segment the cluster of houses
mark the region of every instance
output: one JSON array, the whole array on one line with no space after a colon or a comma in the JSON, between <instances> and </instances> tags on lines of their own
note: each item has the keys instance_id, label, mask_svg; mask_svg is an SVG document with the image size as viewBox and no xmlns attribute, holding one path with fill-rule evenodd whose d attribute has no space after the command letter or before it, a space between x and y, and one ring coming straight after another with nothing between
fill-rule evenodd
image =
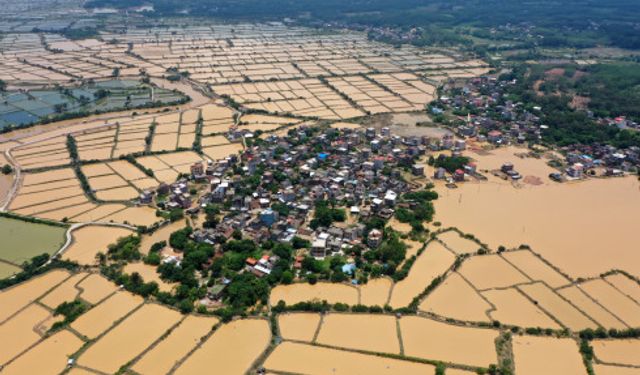
<instances>
[{"instance_id":1,"label":"cluster of houses","mask_svg":"<svg viewBox=\"0 0 640 375\"><path fill-rule=\"evenodd\" d=\"M240 156L234 155L207 165L198 163L191 167L192 178L209 184L209 191L198 199L198 207L216 204L224 207L224 217L215 227L199 228L192 233L195 240L212 244L231 237L235 231L240 231L243 237L260 243L267 240L289 244L296 238L308 241L311 255L320 258L337 253L344 253L346 249L356 245L375 248L382 243L382 232L378 230L367 231L365 226L357 219L377 217L386 220L392 217L399 202L400 195L414 188L401 176L403 169L418 176L424 175L424 165L414 163L416 159L423 156L434 140L423 137L402 138L390 134L387 128L379 132L373 129L359 130L326 130L324 134L314 133L311 128L300 127L290 138L269 137L257 146L246 149ZM329 225L311 225L317 203L335 202L346 214L346 222L333 222ZM247 259L247 266L258 275L268 275L273 259ZM171 194L166 202L174 202L172 196L184 194L179 181L170 187ZM248 189L249 180L255 184Z\"/></svg>"},{"instance_id":2,"label":"cluster of houses","mask_svg":"<svg viewBox=\"0 0 640 375\"><path fill-rule=\"evenodd\" d=\"M535 107L530 111L524 108L522 104L507 100L502 104L501 100L505 87L514 82L503 82L494 77L483 76L465 82L463 86L459 88L459 94L450 97L445 95L439 99L439 105L430 107L433 113L443 112L443 107L464 108L475 110L478 114L473 116L469 115L456 129L457 134L462 137L474 137L480 142L487 142L497 145L518 143L522 144L531 139L541 139L541 135L546 126L540 124L540 119L535 113L541 109ZM445 90L456 88L456 83L446 85ZM494 116L497 111L498 117Z\"/></svg>"},{"instance_id":3,"label":"cluster of houses","mask_svg":"<svg viewBox=\"0 0 640 375\"><path fill-rule=\"evenodd\" d=\"M461 83L448 83L444 91L456 92L456 95L440 97L438 104L430 107L434 114L442 113L445 108L467 108L475 111L476 115L467 115L466 119L461 119L456 129L456 134L463 138L473 137L480 142L487 142L497 146L508 144L523 144L529 140L539 140L548 126L542 123L537 114L542 108L536 107L527 110L522 103L501 100L506 87L516 83L512 81L501 81L494 77L480 77ZM618 176L640 167L640 148L634 146L622 149L606 145L575 145L564 149L566 155L565 166L562 172L554 173L550 176L553 180L580 179L591 174L596 174L596 169L602 169L602 174L608 176ZM612 119L596 119L603 126L613 126L630 129L640 129L638 124L623 117Z\"/></svg>"},{"instance_id":4,"label":"cluster of houses","mask_svg":"<svg viewBox=\"0 0 640 375\"><path fill-rule=\"evenodd\" d=\"M633 146L625 149L621 149L608 145L578 145L565 148L566 162L568 166L565 170L567 176L572 179L579 179L590 174L597 174L596 170L600 170L606 176L621 176L640 167L640 148Z\"/></svg>"},{"instance_id":5,"label":"cluster of houses","mask_svg":"<svg viewBox=\"0 0 640 375\"><path fill-rule=\"evenodd\" d=\"M152 204L154 197L158 197L157 202L156 202L159 208L167 210L181 209L186 210L190 210L193 203L193 199L189 191L187 178L182 178L171 184L162 183L157 187L155 191L147 189L140 193L138 200L139 204Z\"/></svg>"}]
</instances>

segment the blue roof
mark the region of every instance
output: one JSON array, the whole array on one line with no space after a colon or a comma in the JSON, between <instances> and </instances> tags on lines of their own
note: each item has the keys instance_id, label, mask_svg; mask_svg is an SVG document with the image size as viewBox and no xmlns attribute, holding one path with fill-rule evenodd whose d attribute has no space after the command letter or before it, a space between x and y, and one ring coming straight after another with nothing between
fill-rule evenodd
<instances>
[{"instance_id":1,"label":"blue roof","mask_svg":"<svg viewBox=\"0 0 640 375\"><path fill-rule=\"evenodd\" d=\"M319 159L323 160L327 158L328 156L328 154L326 153L319 153L318 156Z\"/></svg>"},{"instance_id":2,"label":"blue roof","mask_svg":"<svg viewBox=\"0 0 640 375\"><path fill-rule=\"evenodd\" d=\"M343 273L352 274L356 269L356 268L355 264L351 263L352 264L346 264L342 266L342 271Z\"/></svg>"}]
</instances>

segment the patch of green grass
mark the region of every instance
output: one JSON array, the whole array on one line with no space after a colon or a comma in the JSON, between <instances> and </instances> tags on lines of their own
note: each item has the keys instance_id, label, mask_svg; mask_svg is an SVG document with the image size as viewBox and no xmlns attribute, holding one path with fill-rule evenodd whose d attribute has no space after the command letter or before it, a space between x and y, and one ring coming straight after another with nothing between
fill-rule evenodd
<instances>
[{"instance_id":1,"label":"patch of green grass","mask_svg":"<svg viewBox=\"0 0 640 375\"><path fill-rule=\"evenodd\" d=\"M65 234L66 228L43 224L32 223L4 217L0 217L0 238L2 238L2 243L0 246L0 258L16 265L19 265L37 255L45 253L51 254L60 248L65 240ZM0 270L1 277L4 266Z\"/></svg>"},{"instance_id":2,"label":"patch of green grass","mask_svg":"<svg viewBox=\"0 0 640 375\"><path fill-rule=\"evenodd\" d=\"M22 270L18 267L2 262L0 262L0 279L4 279L5 278L13 275L21 271Z\"/></svg>"}]
</instances>

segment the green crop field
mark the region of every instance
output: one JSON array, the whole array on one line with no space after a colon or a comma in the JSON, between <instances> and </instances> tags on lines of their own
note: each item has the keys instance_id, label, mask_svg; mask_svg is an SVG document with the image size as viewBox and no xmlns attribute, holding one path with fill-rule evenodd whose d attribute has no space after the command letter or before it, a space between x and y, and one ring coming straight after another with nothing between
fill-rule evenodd
<instances>
[{"instance_id":1,"label":"green crop field","mask_svg":"<svg viewBox=\"0 0 640 375\"><path fill-rule=\"evenodd\" d=\"M10 264L4 263L0 260L0 279L3 279L19 272L20 272L20 268L12 265Z\"/></svg>"},{"instance_id":2,"label":"green crop field","mask_svg":"<svg viewBox=\"0 0 640 375\"><path fill-rule=\"evenodd\" d=\"M0 217L0 238L2 239L0 245L0 258L3 262L0 263L0 279L5 272L13 273L8 264L9 263L17 266L37 255L45 253L51 254L60 248L60 246L64 243L66 228L42 224L37 224L9 218Z\"/></svg>"}]
</instances>

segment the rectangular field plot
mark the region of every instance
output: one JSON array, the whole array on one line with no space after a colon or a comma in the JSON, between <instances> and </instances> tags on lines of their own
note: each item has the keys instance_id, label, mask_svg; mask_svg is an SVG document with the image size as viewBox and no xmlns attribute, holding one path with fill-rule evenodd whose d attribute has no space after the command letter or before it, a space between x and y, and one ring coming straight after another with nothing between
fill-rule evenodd
<instances>
[{"instance_id":1,"label":"rectangular field plot","mask_svg":"<svg viewBox=\"0 0 640 375\"><path fill-rule=\"evenodd\" d=\"M179 321L180 314L173 310L154 304L146 304L128 317L87 349L78 359L78 363L89 368L108 373L114 373L123 365L141 353L170 328Z\"/></svg>"},{"instance_id":2,"label":"rectangular field plot","mask_svg":"<svg viewBox=\"0 0 640 375\"><path fill-rule=\"evenodd\" d=\"M518 286L519 289L536 302L539 307L545 310L559 321L565 326L575 331L579 331L588 328L596 329L597 325L568 302L558 295L551 289L547 286L539 282L532 284L527 284Z\"/></svg>"},{"instance_id":3,"label":"rectangular field plot","mask_svg":"<svg viewBox=\"0 0 640 375\"><path fill-rule=\"evenodd\" d=\"M79 296L81 292L77 285L90 274L82 272L72 276L41 298L40 302L53 310L63 302L72 301Z\"/></svg>"},{"instance_id":4,"label":"rectangular field plot","mask_svg":"<svg viewBox=\"0 0 640 375\"><path fill-rule=\"evenodd\" d=\"M92 189L96 191L100 191L109 189L117 187L127 186L129 184L124 179L117 175L112 172L112 174L101 176L88 178L88 181Z\"/></svg>"},{"instance_id":5,"label":"rectangular field plot","mask_svg":"<svg viewBox=\"0 0 640 375\"><path fill-rule=\"evenodd\" d=\"M125 210L118 211L104 218L103 217L103 221L111 221L123 223L128 223L132 225L149 226L161 220L155 215L155 210L149 207L143 206L139 207L130 207L123 209Z\"/></svg>"},{"instance_id":6,"label":"rectangular field plot","mask_svg":"<svg viewBox=\"0 0 640 375\"><path fill-rule=\"evenodd\" d=\"M448 231L438 235L437 238L443 242L446 246L457 254L469 254L476 253L480 248L479 244L469 239L464 238L454 231Z\"/></svg>"},{"instance_id":7,"label":"rectangular field plot","mask_svg":"<svg viewBox=\"0 0 640 375\"><path fill-rule=\"evenodd\" d=\"M207 156L213 161L223 159L233 154L237 154L243 150L242 144L238 143L233 143L231 144L216 146L208 147L203 149L203 153Z\"/></svg>"},{"instance_id":8,"label":"rectangular field plot","mask_svg":"<svg viewBox=\"0 0 640 375\"><path fill-rule=\"evenodd\" d=\"M533 280L543 281L551 287L556 288L567 285L571 282L564 276L547 264L541 259L528 250L518 250L520 251L504 252L501 256Z\"/></svg>"},{"instance_id":9,"label":"rectangular field plot","mask_svg":"<svg viewBox=\"0 0 640 375\"><path fill-rule=\"evenodd\" d=\"M323 283L319 283L314 285L298 283L289 285L280 285L273 289L270 295L270 304L275 305L281 300L285 301L287 305L291 305L302 302L317 300L321 301L324 300L332 304L340 302L351 305L358 304L358 291L355 287L343 284Z\"/></svg>"},{"instance_id":10,"label":"rectangular field plot","mask_svg":"<svg viewBox=\"0 0 640 375\"><path fill-rule=\"evenodd\" d=\"M247 372L256 359L266 350L271 338L271 334L267 321L255 319L246 319L244 320L237 320L221 326L216 332L195 351L187 359L177 370L174 374L179 375L203 373L209 371L211 363L215 363L216 372L223 374L241 374Z\"/></svg>"},{"instance_id":11,"label":"rectangular field plot","mask_svg":"<svg viewBox=\"0 0 640 375\"><path fill-rule=\"evenodd\" d=\"M624 329L628 327L623 322L581 290L580 288L574 285L570 287L564 288L557 290L558 293L594 320L600 325L606 328Z\"/></svg>"},{"instance_id":12,"label":"rectangular field plot","mask_svg":"<svg viewBox=\"0 0 640 375\"><path fill-rule=\"evenodd\" d=\"M102 190L96 191L96 198L103 201L126 201L134 199L138 196L139 192L131 186L125 186L121 187L117 187L109 189Z\"/></svg>"},{"instance_id":13,"label":"rectangular field plot","mask_svg":"<svg viewBox=\"0 0 640 375\"><path fill-rule=\"evenodd\" d=\"M83 300L94 305L102 301L118 290L118 287L111 281L98 274L92 274L77 284L77 287L83 289L79 297Z\"/></svg>"},{"instance_id":14,"label":"rectangular field plot","mask_svg":"<svg viewBox=\"0 0 640 375\"><path fill-rule=\"evenodd\" d=\"M209 317L187 316L172 332L155 347L141 358L132 368L139 374L146 375L168 373L175 364L176 360L183 357L199 343L202 337L206 336L218 322L218 318Z\"/></svg>"},{"instance_id":15,"label":"rectangular field plot","mask_svg":"<svg viewBox=\"0 0 640 375\"><path fill-rule=\"evenodd\" d=\"M640 353L640 339L625 339L611 340L595 340L591 342L596 357L599 361L610 364L626 365L631 366L640 366L640 358L637 353Z\"/></svg>"},{"instance_id":16,"label":"rectangular field plot","mask_svg":"<svg viewBox=\"0 0 640 375\"><path fill-rule=\"evenodd\" d=\"M0 310L0 325L17 312L40 297L70 276L68 272L60 270L54 270L23 283L0 292L0 306L3 306Z\"/></svg>"},{"instance_id":17,"label":"rectangular field plot","mask_svg":"<svg viewBox=\"0 0 640 375\"><path fill-rule=\"evenodd\" d=\"M0 333L1 337L7 338L11 337L11 340L0 340L0 363L5 363L12 359L32 345L36 343L41 339L41 335L37 333L37 326L46 319L50 317L51 313L43 307L34 304L27 307L14 317L0 325Z\"/></svg>"},{"instance_id":18,"label":"rectangular field plot","mask_svg":"<svg viewBox=\"0 0 640 375\"><path fill-rule=\"evenodd\" d=\"M458 272L472 283L477 289L482 290L494 288L502 288L512 286L517 284L531 282L528 278L498 255L484 255L470 258L463 262Z\"/></svg>"},{"instance_id":19,"label":"rectangular field plot","mask_svg":"<svg viewBox=\"0 0 640 375\"><path fill-rule=\"evenodd\" d=\"M250 108L258 109L273 113L285 114L290 113L301 116L314 117L325 119L340 119L363 116L362 112L356 109L339 95L320 81L315 79L303 79L294 81L279 82L287 85L286 89L274 82L258 83L248 83L219 86L214 86L213 90L220 94L227 95Z\"/></svg>"},{"instance_id":20,"label":"rectangular field plot","mask_svg":"<svg viewBox=\"0 0 640 375\"><path fill-rule=\"evenodd\" d=\"M411 269L407 277L394 285L389 303L392 307L397 308L408 306L414 298L420 294L435 278L443 274L452 266L455 261L455 257L453 253L448 250L438 242L431 242L417 259Z\"/></svg>"},{"instance_id":21,"label":"rectangular field plot","mask_svg":"<svg viewBox=\"0 0 640 375\"><path fill-rule=\"evenodd\" d=\"M545 337L521 336L513 336L513 351L516 373L522 375L558 374L569 375L585 375L586 371L576 343L573 339L560 339Z\"/></svg>"},{"instance_id":22,"label":"rectangular field plot","mask_svg":"<svg viewBox=\"0 0 640 375\"><path fill-rule=\"evenodd\" d=\"M638 303L640 303L640 284L634 280L628 277L623 274L616 274L605 277L605 280L611 284L617 289L624 294L631 298Z\"/></svg>"},{"instance_id":23,"label":"rectangular field plot","mask_svg":"<svg viewBox=\"0 0 640 375\"><path fill-rule=\"evenodd\" d=\"M132 164L126 161L122 160L110 162L106 164L110 169L112 173L114 172L121 176L125 179L130 181L135 180L147 178L147 176L142 171Z\"/></svg>"},{"instance_id":24,"label":"rectangular field plot","mask_svg":"<svg viewBox=\"0 0 640 375\"><path fill-rule=\"evenodd\" d=\"M366 111L374 114L388 112L401 112L414 110L414 107L403 99L386 90L380 86L360 76L350 76L339 78L328 78L327 82L337 90L348 97Z\"/></svg>"},{"instance_id":25,"label":"rectangular field plot","mask_svg":"<svg viewBox=\"0 0 640 375\"><path fill-rule=\"evenodd\" d=\"M499 321L503 323L525 327L537 327L558 329L562 328L544 312L517 290L512 287L507 289L499 289L489 290L481 293L495 308L495 310L490 311L489 314L493 320Z\"/></svg>"},{"instance_id":26,"label":"rectangular field plot","mask_svg":"<svg viewBox=\"0 0 640 375\"><path fill-rule=\"evenodd\" d=\"M16 374L14 375L33 373L33 374L52 375L58 374L66 368L68 357L81 348L84 342L67 330L63 330L50 336L43 341L39 343L7 366L3 368L3 374Z\"/></svg>"},{"instance_id":27,"label":"rectangular field plot","mask_svg":"<svg viewBox=\"0 0 640 375\"><path fill-rule=\"evenodd\" d=\"M351 352L290 342L284 342L276 347L264 363L264 367L268 370L286 373L295 373L315 375L335 374L350 374L365 373L371 375L395 374L418 375L434 373L435 367L431 365Z\"/></svg>"},{"instance_id":28,"label":"rectangular field plot","mask_svg":"<svg viewBox=\"0 0 640 375\"><path fill-rule=\"evenodd\" d=\"M496 330L455 326L415 316L405 316L399 320L405 355L415 357L474 366L486 366L491 363L495 363L497 359L494 342L500 333Z\"/></svg>"},{"instance_id":29,"label":"rectangular field plot","mask_svg":"<svg viewBox=\"0 0 640 375\"><path fill-rule=\"evenodd\" d=\"M409 103L413 105L414 109L419 110L424 108L426 104L432 101L434 98L436 87L424 82L416 75L409 73L397 73L395 74L390 74L370 75L369 78L396 94Z\"/></svg>"},{"instance_id":30,"label":"rectangular field plot","mask_svg":"<svg viewBox=\"0 0 640 375\"><path fill-rule=\"evenodd\" d=\"M602 279L595 279L581 284L580 288L596 301L613 313L617 317L623 321L628 325L634 327L640 326L640 305L630 297L624 294Z\"/></svg>"},{"instance_id":31,"label":"rectangular field plot","mask_svg":"<svg viewBox=\"0 0 640 375\"><path fill-rule=\"evenodd\" d=\"M122 318L143 303L143 299L125 292L118 292L102 302L81 316L70 325L73 329L90 338L95 338L111 327L114 323Z\"/></svg>"},{"instance_id":32,"label":"rectangular field plot","mask_svg":"<svg viewBox=\"0 0 640 375\"><path fill-rule=\"evenodd\" d=\"M451 273L441 284L420 303L419 310L429 312L446 317L466 321L489 321L488 311L493 307L465 280L457 273Z\"/></svg>"},{"instance_id":33,"label":"rectangular field plot","mask_svg":"<svg viewBox=\"0 0 640 375\"><path fill-rule=\"evenodd\" d=\"M400 354L400 344L399 344L395 317L390 315L363 315L341 314L329 314L324 317L320 329L317 340L318 343L330 346L375 352L380 352L396 354ZM368 332L367 334L359 335L349 335L344 333L351 330L354 332Z\"/></svg>"},{"instance_id":34,"label":"rectangular field plot","mask_svg":"<svg viewBox=\"0 0 640 375\"><path fill-rule=\"evenodd\" d=\"M313 339L320 323L320 315L313 313L288 313L278 315L278 324L282 337L286 339L311 342Z\"/></svg>"}]
</instances>

